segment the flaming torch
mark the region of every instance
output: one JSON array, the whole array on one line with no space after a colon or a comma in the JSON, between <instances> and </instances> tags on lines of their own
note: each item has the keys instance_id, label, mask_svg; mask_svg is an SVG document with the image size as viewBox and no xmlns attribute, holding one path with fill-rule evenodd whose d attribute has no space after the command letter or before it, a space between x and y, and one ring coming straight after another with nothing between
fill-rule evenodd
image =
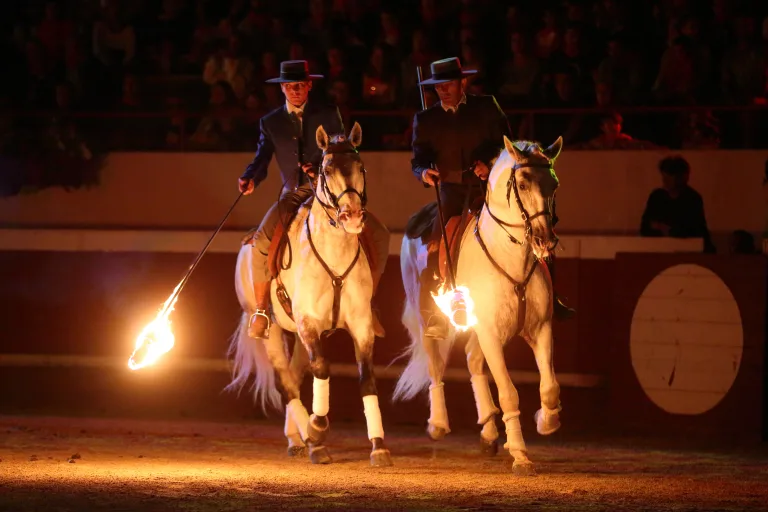
<instances>
[{"instance_id":1,"label":"flaming torch","mask_svg":"<svg viewBox=\"0 0 768 512\"><path fill-rule=\"evenodd\" d=\"M203 248L193 261L187 271L163 305L154 320L145 326L136 339L134 350L128 361L128 367L132 370L138 370L157 363L161 357L172 349L175 342L175 338L171 328L170 316L178 299L179 295L215 237L220 231L229 216L244 194L240 193Z\"/></svg>"},{"instance_id":2,"label":"flaming torch","mask_svg":"<svg viewBox=\"0 0 768 512\"><path fill-rule=\"evenodd\" d=\"M446 251L446 263L449 288L445 283L439 287L438 295L432 294L433 298L441 311L447 316L453 326L460 331L466 331L477 323L477 319L474 313L474 303L466 286L456 286L453 265L446 232L439 186L439 181L435 186L436 197L438 210L438 220L440 224L442 237ZM422 109L427 109L423 86L419 85L419 89ZM421 67L417 65L417 80L420 85L422 81L422 72Z\"/></svg>"}]
</instances>

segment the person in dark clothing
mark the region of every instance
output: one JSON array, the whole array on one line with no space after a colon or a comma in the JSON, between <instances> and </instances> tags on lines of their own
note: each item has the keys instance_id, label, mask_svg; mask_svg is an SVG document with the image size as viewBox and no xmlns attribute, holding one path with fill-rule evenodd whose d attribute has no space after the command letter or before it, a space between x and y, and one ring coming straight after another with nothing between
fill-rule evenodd
<instances>
[{"instance_id":1,"label":"person in dark clothing","mask_svg":"<svg viewBox=\"0 0 768 512\"><path fill-rule=\"evenodd\" d=\"M690 174L690 167L687 161L681 156L673 156L662 159L658 166L662 177L662 187L654 190L649 196L642 218L640 230L641 236L656 237L702 238L705 244L704 252L715 252L707 225L702 198L698 192L688 185Z\"/></svg>"},{"instance_id":2,"label":"person in dark clothing","mask_svg":"<svg viewBox=\"0 0 768 512\"><path fill-rule=\"evenodd\" d=\"M268 308L271 276L268 266L269 247L277 225L281 218L285 223L314 192L309 180L315 178L322 160L322 152L317 145L315 133L320 125L330 134L345 133L338 107L308 101L309 92L312 88L312 81L323 77L319 75L309 75L307 61L287 61L281 63L280 77L267 80L267 83L280 83L287 102L263 117L260 122L260 136L255 156L238 181L239 191L248 196L266 177L271 158L275 156L282 176L283 184L279 201L270 208L259 227L249 238L248 242L258 250L254 252L253 278L257 307L249 327L249 336L256 338L267 338L269 326ZM389 230L369 212L362 236L369 237L377 255L377 275L373 276L375 293L386 264L389 251ZM379 321L377 312L373 309L374 329L377 336L384 337L384 330Z\"/></svg>"},{"instance_id":3,"label":"person in dark clothing","mask_svg":"<svg viewBox=\"0 0 768 512\"><path fill-rule=\"evenodd\" d=\"M488 177L495 161L503 148L504 135L511 139L511 132L507 118L492 95L466 95L467 78L476 71L462 69L460 60L454 57L431 63L431 78L420 82L419 86L434 85L440 101L429 108L416 114L413 121L412 158L412 173L426 186L440 185L440 196L445 220L462 214L463 210L484 197ZM439 220L435 220L433 235L429 244L430 261L435 262L439 248L440 232ZM555 315L564 320L575 312L565 306L555 294ZM426 289L436 293L437 282L425 278ZM554 268L554 259L548 259L548 266Z\"/></svg>"}]
</instances>

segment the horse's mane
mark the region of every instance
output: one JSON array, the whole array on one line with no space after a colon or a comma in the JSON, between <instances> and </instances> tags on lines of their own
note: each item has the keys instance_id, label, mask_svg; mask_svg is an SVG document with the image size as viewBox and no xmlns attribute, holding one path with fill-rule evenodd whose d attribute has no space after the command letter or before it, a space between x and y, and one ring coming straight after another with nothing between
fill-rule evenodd
<instances>
[{"instance_id":1,"label":"horse's mane","mask_svg":"<svg viewBox=\"0 0 768 512\"><path fill-rule=\"evenodd\" d=\"M539 143L534 141L522 140L517 140L512 143L526 158L538 157L548 159L544 153L544 150ZM512 156L504 146L494 161L493 167L497 166L500 162L503 168L501 169L512 166ZM552 174L555 179L558 178L552 169Z\"/></svg>"}]
</instances>

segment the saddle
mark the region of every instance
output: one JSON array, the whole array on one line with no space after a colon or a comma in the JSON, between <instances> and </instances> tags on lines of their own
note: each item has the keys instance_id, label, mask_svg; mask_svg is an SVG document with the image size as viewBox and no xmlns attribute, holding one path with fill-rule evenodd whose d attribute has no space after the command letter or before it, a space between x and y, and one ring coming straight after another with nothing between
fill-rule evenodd
<instances>
[{"instance_id":1,"label":"saddle","mask_svg":"<svg viewBox=\"0 0 768 512\"><path fill-rule=\"evenodd\" d=\"M431 202L420 209L410 218L406 226L405 235L411 239L420 238L425 245L435 241L439 242L439 249L437 253L429 252L427 269L430 273L437 272L444 281L447 276L447 254L441 231L435 228L435 223L440 221L436 202ZM464 215L453 216L447 220L445 229L451 258L455 272L458 259L460 244L465 231L479 213L482 203L481 197L465 211Z\"/></svg>"}]
</instances>

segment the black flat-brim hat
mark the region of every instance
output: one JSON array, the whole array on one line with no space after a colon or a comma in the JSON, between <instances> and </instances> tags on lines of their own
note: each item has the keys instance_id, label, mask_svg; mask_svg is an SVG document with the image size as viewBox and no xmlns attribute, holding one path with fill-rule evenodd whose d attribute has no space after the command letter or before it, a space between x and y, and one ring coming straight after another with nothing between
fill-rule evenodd
<instances>
[{"instance_id":1,"label":"black flat-brim hat","mask_svg":"<svg viewBox=\"0 0 768 512\"><path fill-rule=\"evenodd\" d=\"M433 85L462 79L477 73L477 70L463 70L459 59L454 57L431 62L430 69L432 75L429 79L421 81L418 85Z\"/></svg>"},{"instance_id":2,"label":"black flat-brim hat","mask_svg":"<svg viewBox=\"0 0 768 512\"><path fill-rule=\"evenodd\" d=\"M302 82L325 78L321 75L313 75L309 74L309 69L308 62L304 60L295 60L293 61L285 61L280 63L280 77L266 80L266 83L281 83Z\"/></svg>"}]
</instances>

